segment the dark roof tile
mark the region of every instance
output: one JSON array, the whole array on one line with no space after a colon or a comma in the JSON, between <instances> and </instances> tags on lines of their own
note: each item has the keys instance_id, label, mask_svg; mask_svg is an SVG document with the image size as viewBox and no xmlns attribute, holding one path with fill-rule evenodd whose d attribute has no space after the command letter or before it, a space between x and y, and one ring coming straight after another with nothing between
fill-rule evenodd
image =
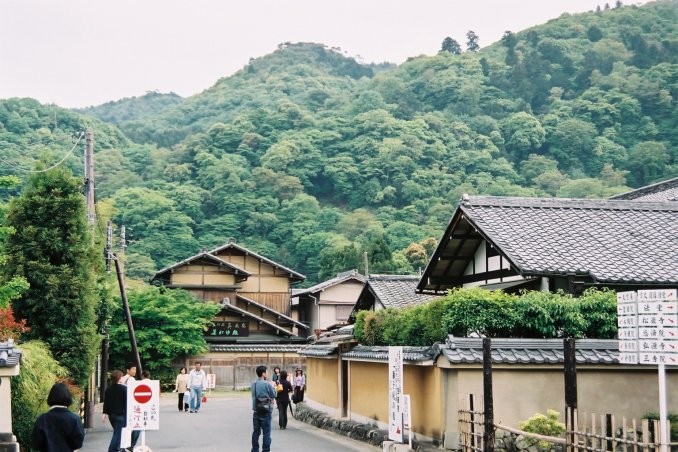
<instances>
[{"instance_id":1,"label":"dark roof tile","mask_svg":"<svg viewBox=\"0 0 678 452\"><path fill-rule=\"evenodd\" d=\"M563 362L563 339L492 339L492 362L498 364L558 364ZM576 343L576 357L577 363L600 364L618 364L618 340L608 340L580 339ZM441 352L451 364L483 363L482 338L456 338L450 337L446 344L440 346Z\"/></svg>"},{"instance_id":2,"label":"dark roof tile","mask_svg":"<svg viewBox=\"0 0 678 452\"><path fill-rule=\"evenodd\" d=\"M616 282L670 284L678 284L678 248L675 244L678 237L678 203L664 202L520 198L470 196L459 205L462 212L526 275L560 274L589 275L597 282Z\"/></svg>"},{"instance_id":3,"label":"dark roof tile","mask_svg":"<svg viewBox=\"0 0 678 452\"><path fill-rule=\"evenodd\" d=\"M616 200L656 201L678 201L678 177L667 180L624 193L610 197L609 199Z\"/></svg>"},{"instance_id":4,"label":"dark roof tile","mask_svg":"<svg viewBox=\"0 0 678 452\"><path fill-rule=\"evenodd\" d=\"M435 299L440 298L440 295L427 295L415 293L416 286L420 276L400 275L370 275L367 281L369 287L379 301L387 308L401 308L412 305L422 304Z\"/></svg>"}]
</instances>

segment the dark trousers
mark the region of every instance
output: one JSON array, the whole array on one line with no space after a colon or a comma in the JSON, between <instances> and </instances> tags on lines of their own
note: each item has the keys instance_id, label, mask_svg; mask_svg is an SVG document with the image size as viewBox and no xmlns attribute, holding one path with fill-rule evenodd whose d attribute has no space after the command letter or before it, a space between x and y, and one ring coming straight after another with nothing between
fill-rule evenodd
<instances>
[{"instance_id":1,"label":"dark trousers","mask_svg":"<svg viewBox=\"0 0 678 452\"><path fill-rule=\"evenodd\" d=\"M113 428L113 434L108 448L108 452L116 452L120 451L121 432L126 423L125 415L119 415L111 414L108 415L110 424Z\"/></svg>"},{"instance_id":2,"label":"dark trousers","mask_svg":"<svg viewBox=\"0 0 678 452\"><path fill-rule=\"evenodd\" d=\"M140 436L141 431L139 430L133 430L131 436L131 445L130 447L134 448Z\"/></svg>"},{"instance_id":3,"label":"dark trousers","mask_svg":"<svg viewBox=\"0 0 678 452\"><path fill-rule=\"evenodd\" d=\"M270 452L271 440L271 427L272 415L270 412L265 415L260 415L254 412L253 417L252 447L251 452L259 452L259 437L263 431L263 442L261 452Z\"/></svg>"},{"instance_id":4,"label":"dark trousers","mask_svg":"<svg viewBox=\"0 0 678 452\"><path fill-rule=\"evenodd\" d=\"M179 411L183 411L184 409L184 403L183 401L184 397L184 393L182 392L178 394L178 409Z\"/></svg>"},{"instance_id":5,"label":"dark trousers","mask_svg":"<svg viewBox=\"0 0 678 452\"><path fill-rule=\"evenodd\" d=\"M277 399L277 405L279 413L279 426L282 428L286 428L287 424L287 408L290 402L288 397L281 399Z\"/></svg>"},{"instance_id":6,"label":"dark trousers","mask_svg":"<svg viewBox=\"0 0 678 452\"><path fill-rule=\"evenodd\" d=\"M304 399L304 391L301 386L297 386L294 388L293 399L294 403L298 403L303 401Z\"/></svg>"}]
</instances>

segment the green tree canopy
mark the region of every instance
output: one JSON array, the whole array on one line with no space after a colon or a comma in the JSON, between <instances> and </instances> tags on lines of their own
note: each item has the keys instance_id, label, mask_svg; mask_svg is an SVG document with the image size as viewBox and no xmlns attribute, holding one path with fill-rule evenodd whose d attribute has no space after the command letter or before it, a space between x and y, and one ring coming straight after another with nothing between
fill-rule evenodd
<instances>
[{"instance_id":1,"label":"green tree canopy","mask_svg":"<svg viewBox=\"0 0 678 452\"><path fill-rule=\"evenodd\" d=\"M170 371L172 360L179 357L197 355L208 350L204 337L206 329L220 309L218 305L198 300L187 292L179 289L171 290L155 287L147 287L142 289L130 291L128 298L140 356L144 368L159 376ZM126 362L133 360L126 322L120 305L114 310L110 330L110 362L112 367L122 368Z\"/></svg>"},{"instance_id":2,"label":"green tree canopy","mask_svg":"<svg viewBox=\"0 0 678 452\"><path fill-rule=\"evenodd\" d=\"M34 175L21 195L10 202L6 225L14 229L6 241L7 261L3 267L3 274L6 279L21 277L28 281L29 287L20 297L13 300L12 304L17 318L26 319L31 330L25 337L46 341L55 357L66 368L77 383L83 385L92 370L100 338L96 333L95 312L97 297L94 273L94 254L85 219L85 209L79 181L66 170L56 169Z\"/></svg>"}]
</instances>

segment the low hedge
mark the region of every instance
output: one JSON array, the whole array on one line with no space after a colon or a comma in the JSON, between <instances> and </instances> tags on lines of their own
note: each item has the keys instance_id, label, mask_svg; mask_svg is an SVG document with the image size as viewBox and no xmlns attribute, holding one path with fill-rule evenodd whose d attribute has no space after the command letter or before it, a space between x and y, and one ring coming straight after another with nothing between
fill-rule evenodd
<instances>
[{"instance_id":1,"label":"low hedge","mask_svg":"<svg viewBox=\"0 0 678 452\"><path fill-rule=\"evenodd\" d=\"M573 337L578 338L613 338L617 332L616 293L610 290L589 289L577 298L561 292L555 293L536 291L524 292L519 295L507 294L501 291L490 291L478 288L452 290L444 297L425 304L401 309L386 309L378 311L360 311L356 316L354 334L361 343L367 345L399 345L424 346L444 341L449 333L461 338L473 335L489 337L547 338Z\"/></svg>"}]
</instances>

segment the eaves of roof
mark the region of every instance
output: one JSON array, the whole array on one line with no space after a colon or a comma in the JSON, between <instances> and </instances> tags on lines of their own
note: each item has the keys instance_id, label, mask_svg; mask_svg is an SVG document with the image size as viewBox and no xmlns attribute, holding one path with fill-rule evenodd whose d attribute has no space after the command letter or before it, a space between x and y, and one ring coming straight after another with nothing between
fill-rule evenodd
<instances>
[{"instance_id":1,"label":"eaves of roof","mask_svg":"<svg viewBox=\"0 0 678 452\"><path fill-rule=\"evenodd\" d=\"M245 353L249 352L256 353L260 352L275 353L296 353L305 345L285 344L228 344L210 343L209 346L210 352L236 352Z\"/></svg>"},{"instance_id":2,"label":"eaves of roof","mask_svg":"<svg viewBox=\"0 0 678 452\"><path fill-rule=\"evenodd\" d=\"M502 339L492 339L491 343L492 351L491 355L493 364L562 364L564 360L563 339ZM618 340L581 339L576 341L576 363L581 364L618 364ZM456 338L450 337L445 345L440 345L441 354L452 364L481 364L483 360L482 338Z\"/></svg>"},{"instance_id":3,"label":"eaves of roof","mask_svg":"<svg viewBox=\"0 0 678 452\"><path fill-rule=\"evenodd\" d=\"M296 336L293 332L282 327L270 321L256 315L248 311L231 304L224 304L222 309L227 309L242 315L248 317L252 318L259 322L263 323L275 329L279 332L281 332L289 336Z\"/></svg>"},{"instance_id":4,"label":"eaves of roof","mask_svg":"<svg viewBox=\"0 0 678 452\"><path fill-rule=\"evenodd\" d=\"M235 296L248 304L254 305L261 309L270 313L276 316L277 318L282 319L301 328L309 329L309 326L297 321L290 317L280 313L275 310L256 301L238 294Z\"/></svg>"},{"instance_id":5,"label":"eaves of roof","mask_svg":"<svg viewBox=\"0 0 678 452\"><path fill-rule=\"evenodd\" d=\"M202 252L162 269L155 273L152 280L158 278L163 274L176 268L187 265L196 260L202 258L209 260L220 266L223 266L233 271L237 275L251 276L251 273L248 272L208 252Z\"/></svg>"},{"instance_id":6,"label":"eaves of roof","mask_svg":"<svg viewBox=\"0 0 678 452\"><path fill-rule=\"evenodd\" d=\"M232 242L226 244L216 248L210 251L211 255L212 254L218 253L229 248L235 249L247 255L250 255L258 259L284 271L289 273L292 278L298 281L302 281L306 279L305 276L291 269L273 261L265 257Z\"/></svg>"}]
</instances>

